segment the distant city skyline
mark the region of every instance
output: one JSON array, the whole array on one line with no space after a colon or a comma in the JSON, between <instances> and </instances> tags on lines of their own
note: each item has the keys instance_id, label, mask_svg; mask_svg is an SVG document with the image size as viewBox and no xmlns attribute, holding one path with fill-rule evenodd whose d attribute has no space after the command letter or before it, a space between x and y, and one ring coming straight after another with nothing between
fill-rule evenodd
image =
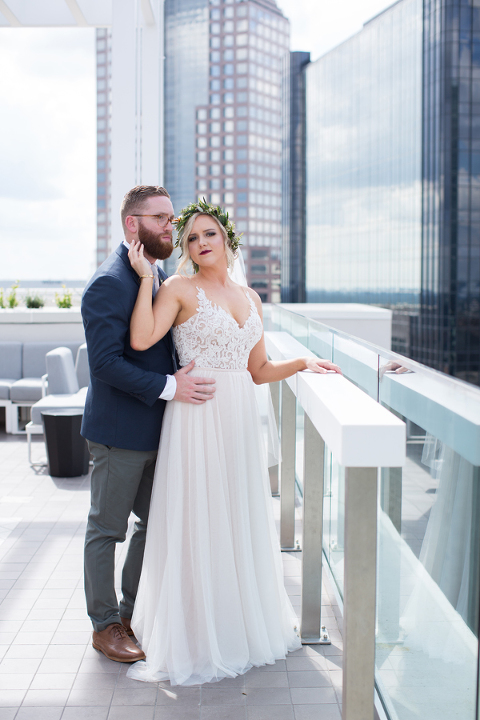
<instances>
[{"instance_id":1,"label":"distant city skyline","mask_svg":"<svg viewBox=\"0 0 480 720\"><path fill-rule=\"evenodd\" d=\"M94 269L96 234L95 211L96 178L95 174L96 120L95 89L95 50L93 29L0 28L0 60L3 70L0 81L3 132L0 137L0 156L3 162L0 177L0 238L2 242L2 276L20 279L87 279ZM291 22L291 49L310 51L314 60L361 28L363 22L392 3L381 0L340 0L333 6L325 0L278 0L278 5Z\"/></svg>"}]
</instances>

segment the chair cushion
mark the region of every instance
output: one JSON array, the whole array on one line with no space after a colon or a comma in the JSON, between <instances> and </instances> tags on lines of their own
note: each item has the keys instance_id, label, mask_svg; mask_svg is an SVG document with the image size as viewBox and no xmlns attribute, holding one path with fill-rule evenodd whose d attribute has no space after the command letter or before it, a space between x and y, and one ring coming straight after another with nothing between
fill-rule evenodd
<instances>
[{"instance_id":1,"label":"chair cushion","mask_svg":"<svg viewBox=\"0 0 480 720\"><path fill-rule=\"evenodd\" d=\"M10 398L10 390L11 386L15 383L15 379L7 378L0 378L0 399L4 400Z\"/></svg>"},{"instance_id":2,"label":"chair cushion","mask_svg":"<svg viewBox=\"0 0 480 720\"><path fill-rule=\"evenodd\" d=\"M59 347L48 352L46 356L46 364L48 376L48 384L49 394L73 394L79 391L79 387L71 350L65 347Z\"/></svg>"},{"instance_id":3,"label":"chair cushion","mask_svg":"<svg viewBox=\"0 0 480 720\"><path fill-rule=\"evenodd\" d=\"M32 377L28 377L15 381L10 388L10 399L15 402L20 402L25 401L30 402L34 402L41 399L42 395L42 382L41 378Z\"/></svg>"},{"instance_id":4,"label":"chair cushion","mask_svg":"<svg viewBox=\"0 0 480 720\"><path fill-rule=\"evenodd\" d=\"M0 378L12 378L16 380L22 378L22 342L1 341L0 344Z\"/></svg>"},{"instance_id":5,"label":"chair cushion","mask_svg":"<svg viewBox=\"0 0 480 720\"><path fill-rule=\"evenodd\" d=\"M55 349L60 346L69 348L75 355L81 342L62 342L61 340L53 342L27 342L23 344L23 377L40 377L47 372L46 363L46 354L50 351Z\"/></svg>"},{"instance_id":6,"label":"chair cushion","mask_svg":"<svg viewBox=\"0 0 480 720\"><path fill-rule=\"evenodd\" d=\"M87 346L84 342L78 349L76 358L75 367L78 383L80 388L88 386L90 381L89 363L88 362Z\"/></svg>"},{"instance_id":7,"label":"chair cushion","mask_svg":"<svg viewBox=\"0 0 480 720\"><path fill-rule=\"evenodd\" d=\"M63 409L83 410L85 404L86 394L86 388L82 388L80 391L74 394L51 395L47 395L32 406L31 411L31 419L34 424L41 424L42 420L41 413L54 410Z\"/></svg>"}]
</instances>

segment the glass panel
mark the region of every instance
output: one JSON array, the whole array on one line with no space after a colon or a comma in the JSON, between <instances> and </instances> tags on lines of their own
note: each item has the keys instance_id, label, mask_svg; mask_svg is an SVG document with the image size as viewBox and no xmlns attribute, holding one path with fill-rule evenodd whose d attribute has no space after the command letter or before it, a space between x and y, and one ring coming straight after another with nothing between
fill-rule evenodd
<instances>
[{"instance_id":1,"label":"glass panel","mask_svg":"<svg viewBox=\"0 0 480 720\"><path fill-rule=\"evenodd\" d=\"M341 596L343 597L343 572L344 550L344 521L345 515L344 511L345 495L345 469L335 461L330 451L325 446L325 473L324 522L324 532L323 549L326 556L333 576Z\"/></svg>"},{"instance_id":2,"label":"glass panel","mask_svg":"<svg viewBox=\"0 0 480 720\"><path fill-rule=\"evenodd\" d=\"M334 342L333 357L333 362L340 366L344 375L374 399L378 400L378 354L374 351L359 344L354 341L335 334Z\"/></svg>"},{"instance_id":3,"label":"glass panel","mask_svg":"<svg viewBox=\"0 0 480 720\"><path fill-rule=\"evenodd\" d=\"M379 490L377 610L376 676L379 689L389 716L401 720L420 717L424 720L446 720L455 717L469 719L475 717L478 650L479 565L480 549L478 519L480 511L479 404L472 402L474 389L432 372L414 372L381 357L379 395L381 402L407 422L407 462L404 468L382 469Z\"/></svg>"}]
</instances>

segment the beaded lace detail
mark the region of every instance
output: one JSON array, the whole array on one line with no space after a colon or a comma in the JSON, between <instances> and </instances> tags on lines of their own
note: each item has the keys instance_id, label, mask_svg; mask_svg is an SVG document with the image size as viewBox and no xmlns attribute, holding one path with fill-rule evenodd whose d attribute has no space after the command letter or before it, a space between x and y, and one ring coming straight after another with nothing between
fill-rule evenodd
<instances>
[{"instance_id":1,"label":"beaded lace detail","mask_svg":"<svg viewBox=\"0 0 480 720\"><path fill-rule=\"evenodd\" d=\"M246 369L250 352L261 338L263 330L262 323L255 304L246 290L246 295L250 304L250 313L242 328L237 322L225 309L217 305L208 299L203 289L197 287L197 294L198 302L197 313L182 324L172 328L174 339L181 365L185 367L191 360L196 359L196 367L203 367L236 370Z\"/></svg>"}]
</instances>

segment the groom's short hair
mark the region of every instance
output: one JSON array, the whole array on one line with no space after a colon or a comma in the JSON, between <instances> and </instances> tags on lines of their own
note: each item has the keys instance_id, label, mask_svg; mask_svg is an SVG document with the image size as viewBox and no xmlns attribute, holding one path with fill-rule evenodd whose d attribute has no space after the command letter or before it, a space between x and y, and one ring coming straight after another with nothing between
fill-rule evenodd
<instances>
[{"instance_id":1,"label":"groom's short hair","mask_svg":"<svg viewBox=\"0 0 480 720\"><path fill-rule=\"evenodd\" d=\"M143 205L150 197L159 196L170 198L170 196L166 189L160 186L155 186L139 185L128 191L124 197L121 208L121 219L123 228L125 229L125 220L128 215L131 215L143 209Z\"/></svg>"}]
</instances>

